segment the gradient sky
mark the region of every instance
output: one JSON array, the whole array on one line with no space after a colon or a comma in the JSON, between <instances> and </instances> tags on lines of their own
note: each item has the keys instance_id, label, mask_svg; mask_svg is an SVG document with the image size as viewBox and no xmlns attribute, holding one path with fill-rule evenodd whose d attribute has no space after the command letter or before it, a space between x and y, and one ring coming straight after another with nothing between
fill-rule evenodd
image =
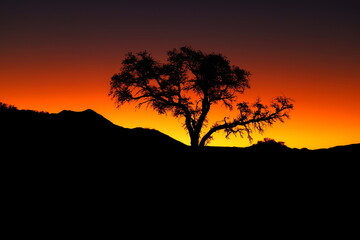
<instances>
[{"instance_id":1,"label":"gradient sky","mask_svg":"<svg viewBox=\"0 0 360 240\"><path fill-rule=\"evenodd\" d=\"M335 1L244 1L240 0L202 1L114 1L100 0L96 1L2 0L0 4L0 101L14 105L21 109L29 109L52 112L58 112L64 109L79 111L91 108L116 124L125 127L141 127L154 128L189 145L189 138L178 120L169 115L159 115L150 109L135 109L133 105L125 105L118 110L108 96L110 76L119 71L121 61L126 53L147 50L158 60L164 61L168 50L186 45L207 52L223 53L234 64L251 72L251 87L242 98L248 101L255 101L258 96L265 103L282 94L295 100L295 109L288 121L271 126L263 135L255 135L255 142L269 136L291 147L321 148L360 142L360 1L339 0ZM211 145L224 146L250 146L247 139L233 137L227 141L222 133L216 135ZM220 120L224 114L220 104L210 115L209 122Z\"/></svg>"}]
</instances>

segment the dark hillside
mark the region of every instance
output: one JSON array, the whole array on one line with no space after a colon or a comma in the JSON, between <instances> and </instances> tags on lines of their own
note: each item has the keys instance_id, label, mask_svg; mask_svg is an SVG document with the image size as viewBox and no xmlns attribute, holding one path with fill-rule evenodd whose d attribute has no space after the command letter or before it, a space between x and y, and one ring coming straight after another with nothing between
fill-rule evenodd
<instances>
[{"instance_id":1,"label":"dark hillside","mask_svg":"<svg viewBox=\"0 0 360 240\"><path fill-rule=\"evenodd\" d=\"M7 151L11 151L16 154L22 153L25 155L29 153L39 155L47 153L56 157L56 154L63 155L95 156L93 154L106 156L113 155L118 155L124 157L125 154L145 153L148 151L159 151L159 149L184 149L185 145L155 130L139 128L129 129L115 125L103 117L92 110L86 110L81 112L67 111L62 111L56 114L26 110L20 110L2 107L0 110L0 130L2 135L3 147ZM133 155L127 156L127 158L133 157Z\"/></svg>"},{"instance_id":2,"label":"dark hillside","mask_svg":"<svg viewBox=\"0 0 360 240\"><path fill-rule=\"evenodd\" d=\"M288 147L283 143L270 139L265 139L248 148L224 147L207 147L195 150L172 138L156 130L140 128L129 129L117 126L99 114L90 109L80 112L66 110L56 113L39 112L28 110L19 110L15 107L0 103L0 125L2 153L9 157L17 157L30 158L35 156L39 158L86 159L97 157L103 159L121 159L125 160L134 159L140 160L145 159L150 160L163 159L172 161L176 159L183 161L192 160L242 160L246 161L257 160L301 160L305 161L309 159L327 160L336 157L340 159L354 159L360 152L360 143L347 146L340 146L328 149L311 150L303 149L293 149Z\"/></svg>"},{"instance_id":3,"label":"dark hillside","mask_svg":"<svg viewBox=\"0 0 360 240\"><path fill-rule=\"evenodd\" d=\"M265 141L248 148L210 147L194 150L158 131L140 128L130 129L117 126L92 110L86 110L82 112L65 111L55 114L10 108L0 105L0 162L6 188L10 189L10 196L16 196L20 204L31 195L39 196L48 195L50 191L54 191L57 199L60 192L72 199L75 194L81 195L83 190L91 193L89 198L93 198L94 188L102 193L94 197L103 198L103 193L121 195L123 189L129 190L129 197L145 191L136 201L141 201L148 193L150 197L156 187L163 194L167 194L169 190L183 189L198 194L205 188L212 191L214 187L220 190L219 199L224 193L242 197L260 195L255 199L259 205L263 204L263 199L274 196L285 196L285 202L289 197L289 191L294 191L293 198L299 198L299 191L311 195L320 194L326 189L332 193L335 186L342 191L351 192L357 176L356 160L360 152L360 144L313 151L302 149L292 149L273 141ZM245 194L244 189L250 193Z\"/></svg>"}]
</instances>

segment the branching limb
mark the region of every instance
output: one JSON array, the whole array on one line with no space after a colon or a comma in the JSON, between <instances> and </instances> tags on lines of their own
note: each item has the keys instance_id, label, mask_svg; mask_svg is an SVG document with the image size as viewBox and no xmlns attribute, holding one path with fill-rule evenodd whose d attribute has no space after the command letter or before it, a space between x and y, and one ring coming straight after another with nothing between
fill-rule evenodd
<instances>
[{"instance_id":1,"label":"branching limb","mask_svg":"<svg viewBox=\"0 0 360 240\"><path fill-rule=\"evenodd\" d=\"M226 118L222 121L214 125L203 137L200 143L201 146L204 146L213 133L223 130L225 131L227 138L232 134L236 135L239 134L242 138L245 133L250 141L252 141L251 133L252 135L253 131L257 131L261 133L264 131L265 127L270 126L274 123L278 121L283 122L285 118L289 118L289 112L293 107L292 100L288 98L284 97L279 97L274 100L270 106L262 105L259 100L250 107L247 103L243 102L238 104L239 116L231 121L227 121Z\"/></svg>"}]
</instances>

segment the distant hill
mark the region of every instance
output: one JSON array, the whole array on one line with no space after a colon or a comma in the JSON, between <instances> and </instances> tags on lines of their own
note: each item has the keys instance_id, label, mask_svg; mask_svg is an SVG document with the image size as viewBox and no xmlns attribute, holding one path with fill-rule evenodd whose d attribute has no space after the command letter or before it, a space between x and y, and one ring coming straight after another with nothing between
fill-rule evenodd
<instances>
[{"instance_id":1,"label":"distant hill","mask_svg":"<svg viewBox=\"0 0 360 240\"><path fill-rule=\"evenodd\" d=\"M30 110L22 110L3 104L0 108L0 129L2 138L7 149L11 149L15 153L21 152L38 153L48 152L60 154L83 154L90 157L92 154L117 155L131 154L135 152L140 153L153 152L166 150L179 150L184 149L186 145L156 130L151 129L139 128L130 129L118 126L114 124L99 114L89 109L84 111L78 112L66 110L56 113L37 112Z\"/></svg>"},{"instance_id":2,"label":"distant hill","mask_svg":"<svg viewBox=\"0 0 360 240\"><path fill-rule=\"evenodd\" d=\"M172 160L179 157L202 158L217 158L242 159L256 158L263 159L274 159L278 158L289 159L300 157L305 159L310 156L318 158L328 158L338 155L352 157L360 152L360 144L356 144L325 149L313 150L288 148L284 143L279 143L273 140L261 141L248 148L224 147L208 147L194 151L188 146L156 130L140 128L131 129L118 126L113 123L91 109L79 112L66 110L56 113L39 112L30 110L19 110L13 106L0 103L0 128L2 143L2 151L11 156L42 156L67 158L78 157L76 158L106 157L112 159L127 159L138 156Z\"/></svg>"}]
</instances>

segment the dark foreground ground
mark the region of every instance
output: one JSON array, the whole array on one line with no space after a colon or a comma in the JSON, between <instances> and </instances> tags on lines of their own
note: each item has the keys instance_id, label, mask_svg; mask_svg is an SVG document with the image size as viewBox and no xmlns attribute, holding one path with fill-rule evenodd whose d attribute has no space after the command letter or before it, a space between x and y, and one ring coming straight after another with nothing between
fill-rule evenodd
<instances>
[{"instance_id":1,"label":"dark foreground ground","mask_svg":"<svg viewBox=\"0 0 360 240\"><path fill-rule=\"evenodd\" d=\"M257 144L247 148L208 147L200 149L193 149L156 130L139 128L129 129L115 125L92 110L88 110L81 112L65 111L55 114L18 109L3 105L0 109L0 122L1 142L0 149L2 169L13 177L11 181L18 179L38 179L43 185L50 179L61 182L70 182L75 179L87 181L105 181L108 185L121 180L129 184L138 183L145 184L149 180L164 184L170 179L180 182L193 179L225 181L229 183L243 181L249 184L256 183L266 184L269 179L279 181L285 185L290 178L296 182L311 182L311 179L345 179L357 177L357 164L359 160L360 144L356 144L325 149L314 150L300 149L292 149L275 142L264 144Z\"/></svg>"},{"instance_id":2,"label":"dark foreground ground","mask_svg":"<svg viewBox=\"0 0 360 240\"><path fill-rule=\"evenodd\" d=\"M195 150L157 131L148 129L128 129L117 126L91 110L80 112L64 111L54 114L20 110L0 105L0 160L3 228L15 235L22 232L28 235L74 235L74 230L83 236L84 233L104 237L103 226L129 233L133 236L142 233L149 235L165 236L167 230L173 235L194 235L194 228L222 238L227 234L221 229L247 229L251 235L262 233L279 236L314 236L314 230L323 236L324 232L329 232L333 236L344 237L354 225L355 210L357 206L359 144L315 151L292 149L277 143L256 145L248 148L222 148L212 147ZM200 228L201 223L211 228Z\"/></svg>"}]
</instances>

